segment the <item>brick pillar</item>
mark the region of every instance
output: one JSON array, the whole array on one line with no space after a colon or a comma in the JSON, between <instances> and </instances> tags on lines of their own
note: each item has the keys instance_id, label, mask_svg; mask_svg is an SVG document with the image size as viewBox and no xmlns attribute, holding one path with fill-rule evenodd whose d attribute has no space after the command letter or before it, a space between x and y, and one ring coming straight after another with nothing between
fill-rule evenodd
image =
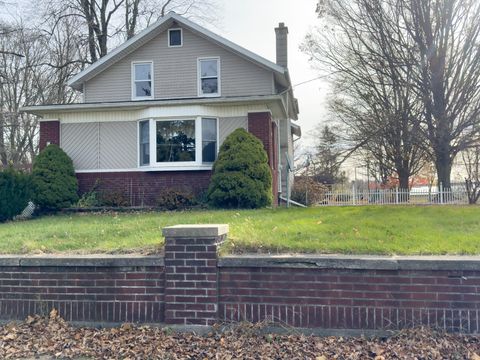
<instances>
[{"instance_id":1,"label":"brick pillar","mask_svg":"<svg viewBox=\"0 0 480 360\"><path fill-rule=\"evenodd\" d=\"M217 251L218 247L224 240L228 232L228 225L178 225L162 229L165 237L165 323L181 325L212 325L218 320L218 282Z\"/></svg>"},{"instance_id":2,"label":"brick pillar","mask_svg":"<svg viewBox=\"0 0 480 360\"><path fill-rule=\"evenodd\" d=\"M267 153L269 161L269 165L272 173L272 182L273 204L274 206L278 205L278 187L277 183L278 171L277 166L278 150L274 139L276 128L275 124L272 120L271 115L269 112L248 113L248 131L261 140Z\"/></svg>"},{"instance_id":3,"label":"brick pillar","mask_svg":"<svg viewBox=\"0 0 480 360\"><path fill-rule=\"evenodd\" d=\"M60 122L57 120L50 121L40 121L40 128L39 149L40 151L44 149L48 144L53 144L60 145Z\"/></svg>"}]
</instances>

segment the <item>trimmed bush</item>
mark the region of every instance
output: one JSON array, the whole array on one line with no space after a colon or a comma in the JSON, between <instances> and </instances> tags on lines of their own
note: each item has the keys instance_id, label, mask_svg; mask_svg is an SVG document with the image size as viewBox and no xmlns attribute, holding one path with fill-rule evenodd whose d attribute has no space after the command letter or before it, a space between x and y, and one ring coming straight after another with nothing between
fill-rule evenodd
<instances>
[{"instance_id":1,"label":"trimmed bush","mask_svg":"<svg viewBox=\"0 0 480 360\"><path fill-rule=\"evenodd\" d=\"M32 196L32 183L30 175L17 171L12 168L9 168L0 172L0 222L2 222L13 219L17 215L19 215L24 210Z\"/></svg>"},{"instance_id":2,"label":"trimmed bush","mask_svg":"<svg viewBox=\"0 0 480 360\"><path fill-rule=\"evenodd\" d=\"M33 165L33 183L35 191L34 198L34 203L43 211L55 211L64 208L69 207L78 201L78 185L72 161L65 152L56 145L52 144L46 147L35 159Z\"/></svg>"},{"instance_id":3,"label":"trimmed bush","mask_svg":"<svg viewBox=\"0 0 480 360\"><path fill-rule=\"evenodd\" d=\"M241 128L231 133L225 140L220 149L218 158L214 164L212 177L208 192L208 196L209 202L212 206L224 208L259 208L271 205L272 199L272 177L270 168L268 162L268 157L260 140L245 130Z\"/></svg>"}]
</instances>

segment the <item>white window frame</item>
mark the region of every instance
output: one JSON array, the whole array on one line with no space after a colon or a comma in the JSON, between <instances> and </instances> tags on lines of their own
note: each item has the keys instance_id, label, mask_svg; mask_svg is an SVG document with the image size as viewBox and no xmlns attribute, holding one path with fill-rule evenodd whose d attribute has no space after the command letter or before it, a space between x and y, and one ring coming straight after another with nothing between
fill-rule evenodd
<instances>
[{"instance_id":1,"label":"white window frame","mask_svg":"<svg viewBox=\"0 0 480 360\"><path fill-rule=\"evenodd\" d=\"M220 97L221 95L221 65L220 56L211 56L209 57L201 57L197 58L197 87L198 97ZM201 61L203 61L204 60L216 60L217 62L217 79L218 91L217 93L209 94L205 94L202 92L201 81L202 80L201 75Z\"/></svg>"},{"instance_id":2,"label":"white window frame","mask_svg":"<svg viewBox=\"0 0 480 360\"><path fill-rule=\"evenodd\" d=\"M131 88L132 100L146 100L153 99L154 97L154 64L153 60L148 60L150 61L132 61L131 66ZM151 80L151 96L136 96L136 85L135 87L136 82L135 77L135 67L136 65L140 65L143 64L150 64L152 77ZM139 81L148 81L150 80L136 80Z\"/></svg>"},{"instance_id":3,"label":"white window frame","mask_svg":"<svg viewBox=\"0 0 480 360\"><path fill-rule=\"evenodd\" d=\"M137 122L137 147L138 151L137 164L138 168L149 170L167 169L176 170L188 170L203 169L207 170L212 168L213 163L204 163L202 157L203 144L202 133L202 118L215 119L216 121L217 132L216 141L217 143L216 154L218 158L219 147L219 118L214 116L196 116L174 117L139 119ZM195 161L169 162L157 162L156 125L157 121L174 121L177 120L195 120ZM150 165L141 165L140 160L140 122L144 121L149 120L149 128L150 132L149 136L150 144Z\"/></svg>"},{"instance_id":4,"label":"white window frame","mask_svg":"<svg viewBox=\"0 0 480 360\"><path fill-rule=\"evenodd\" d=\"M169 48L172 48L183 47L183 29L181 28L170 28L172 29L168 29L168 33L167 44ZM170 32L173 31L177 31L180 30L180 37L181 41L180 45L170 45Z\"/></svg>"}]
</instances>

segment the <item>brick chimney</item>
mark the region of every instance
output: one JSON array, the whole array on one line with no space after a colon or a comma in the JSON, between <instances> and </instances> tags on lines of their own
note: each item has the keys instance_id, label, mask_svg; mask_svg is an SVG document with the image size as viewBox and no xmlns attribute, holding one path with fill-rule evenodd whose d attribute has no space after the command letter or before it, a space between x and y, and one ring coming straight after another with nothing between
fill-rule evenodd
<instances>
[{"instance_id":1,"label":"brick chimney","mask_svg":"<svg viewBox=\"0 0 480 360\"><path fill-rule=\"evenodd\" d=\"M288 67L288 29L282 21L276 29L275 27L276 39L276 63L286 68Z\"/></svg>"}]
</instances>

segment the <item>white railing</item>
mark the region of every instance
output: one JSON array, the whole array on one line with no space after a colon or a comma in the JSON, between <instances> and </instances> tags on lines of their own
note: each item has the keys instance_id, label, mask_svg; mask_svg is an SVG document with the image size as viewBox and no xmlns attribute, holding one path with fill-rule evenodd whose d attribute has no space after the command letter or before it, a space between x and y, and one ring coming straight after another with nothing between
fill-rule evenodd
<instances>
[{"instance_id":1,"label":"white railing","mask_svg":"<svg viewBox=\"0 0 480 360\"><path fill-rule=\"evenodd\" d=\"M389 189L373 189L359 188L354 185L351 188L334 188L326 192L323 201L316 205L319 206L373 205L403 205L407 204L418 205L441 204L468 204L468 196L464 185L452 185L451 188L445 189L441 186L437 187L415 187L411 189L387 188Z\"/></svg>"}]
</instances>

